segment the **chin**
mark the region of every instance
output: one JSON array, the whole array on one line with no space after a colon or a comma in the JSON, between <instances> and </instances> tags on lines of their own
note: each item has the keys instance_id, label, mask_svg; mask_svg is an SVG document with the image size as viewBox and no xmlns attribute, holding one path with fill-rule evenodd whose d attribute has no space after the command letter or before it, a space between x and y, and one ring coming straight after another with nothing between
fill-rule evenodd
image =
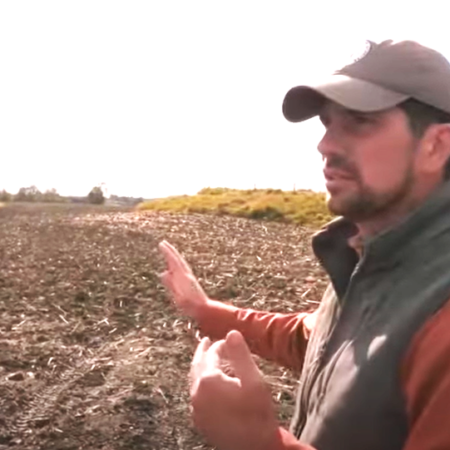
<instances>
[{"instance_id":1,"label":"chin","mask_svg":"<svg viewBox=\"0 0 450 450\"><path fill-rule=\"evenodd\" d=\"M344 201L343 203L342 195L332 194L328 193L326 197L326 203L328 208L331 213L340 215L342 213L338 212L341 211Z\"/></svg>"},{"instance_id":2,"label":"chin","mask_svg":"<svg viewBox=\"0 0 450 450\"><path fill-rule=\"evenodd\" d=\"M337 194L332 194L328 193L326 201L328 210L334 215L343 216L351 215L352 212L355 207L355 200L352 195L344 195L343 193Z\"/></svg>"},{"instance_id":3,"label":"chin","mask_svg":"<svg viewBox=\"0 0 450 450\"><path fill-rule=\"evenodd\" d=\"M338 202L333 201L332 197L327 200L327 207L330 212L331 213L335 215L343 215L342 212L342 208L340 208Z\"/></svg>"}]
</instances>

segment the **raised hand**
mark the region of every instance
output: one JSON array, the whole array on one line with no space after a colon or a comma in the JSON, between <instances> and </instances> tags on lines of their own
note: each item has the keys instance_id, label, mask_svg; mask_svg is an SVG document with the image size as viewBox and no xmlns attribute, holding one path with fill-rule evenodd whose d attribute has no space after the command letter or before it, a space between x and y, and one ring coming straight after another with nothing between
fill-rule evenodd
<instances>
[{"instance_id":1,"label":"raised hand","mask_svg":"<svg viewBox=\"0 0 450 450\"><path fill-rule=\"evenodd\" d=\"M162 241L159 245L159 249L164 257L167 265L167 270L161 276L161 281L170 292L176 305L182 313L193 319L197 319L203 308L207 307L209 299L203 290L188 264L176 249L166 241Z\"/></svg>"}]
</instances>

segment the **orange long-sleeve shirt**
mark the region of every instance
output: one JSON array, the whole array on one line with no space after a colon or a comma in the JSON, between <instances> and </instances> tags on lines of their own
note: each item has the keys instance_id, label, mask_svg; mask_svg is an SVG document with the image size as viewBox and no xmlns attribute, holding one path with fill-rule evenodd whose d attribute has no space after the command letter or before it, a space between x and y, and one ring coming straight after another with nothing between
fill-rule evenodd
<instances>
[{"instance_id":1,"label":"orange long-sleeve shirt","mask_svg":"<svg viewBox=\"0 0 450 450\"><path fill-rule=\"evenodd\" d=\"M450 299L445 306L429 320L416 334L402 363L400 375L406 402L410 428L408 438L403 450L446 450L450 448L450 412ZM294 370L301 371L309 334L314 324L314 313L285 314L262 312L238 308L219 302L212 302L199 318L199 325L204 333L214 339L224 338L229 330L235 329L243 334L252 352L262 357ZM286 430L280 427L278 446L272 450L314 450L313 448L300 442Z\"/></svg>"}]
</instances>

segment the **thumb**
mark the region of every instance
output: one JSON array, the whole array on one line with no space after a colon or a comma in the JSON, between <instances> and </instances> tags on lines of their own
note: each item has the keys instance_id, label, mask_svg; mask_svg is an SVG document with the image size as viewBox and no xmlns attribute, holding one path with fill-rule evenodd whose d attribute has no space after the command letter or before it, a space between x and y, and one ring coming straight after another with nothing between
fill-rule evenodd
<instances>
[{"instance_id":1,"label":"thumb","mask_svg":"<svg viewBox=\"0 0 450 450\"><path fill-rule=\"evenodd\" d=\"M246 343L244 338L240 332L233 330L228 333L225 342L226 351L229 363L232 367L236 377L240 379L242 384L251 384L260 383L262 379L261 374Z\"/></svg>"}]
</instances>

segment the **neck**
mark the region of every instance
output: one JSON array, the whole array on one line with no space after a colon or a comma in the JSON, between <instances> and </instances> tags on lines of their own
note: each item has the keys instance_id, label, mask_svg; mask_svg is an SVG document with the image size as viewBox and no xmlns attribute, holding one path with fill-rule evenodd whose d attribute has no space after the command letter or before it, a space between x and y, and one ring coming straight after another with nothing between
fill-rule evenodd
<instances>
[{"instance_id":1,"label":"neck","mask_svg":"<svg viewBox=\"0 0 450 450\"><path fill-rule=\"evenodd\" d=\"M362 238L366 238L373 237L399 224L415 209L416 205L409 205L401 210L397 208L389 211L384 211L376 216L364 221L360 221L356 223L359 233Z\"/></svg>"},{"instance_id":2,"label":"neck","mask_svg":"<svg viewBox=\"0 0 450 450\"><path fill-rule=\"evenodd\" d=\"M416 193L393 204L388 208L371 217L366 220L356 221L355 223L362 238L366 238L373 237L399 224L407 218L412 212L420 207L431 193L439 186L435 185L433 189L430 189L420 194Z\"/></svg>"}]
</instances>

